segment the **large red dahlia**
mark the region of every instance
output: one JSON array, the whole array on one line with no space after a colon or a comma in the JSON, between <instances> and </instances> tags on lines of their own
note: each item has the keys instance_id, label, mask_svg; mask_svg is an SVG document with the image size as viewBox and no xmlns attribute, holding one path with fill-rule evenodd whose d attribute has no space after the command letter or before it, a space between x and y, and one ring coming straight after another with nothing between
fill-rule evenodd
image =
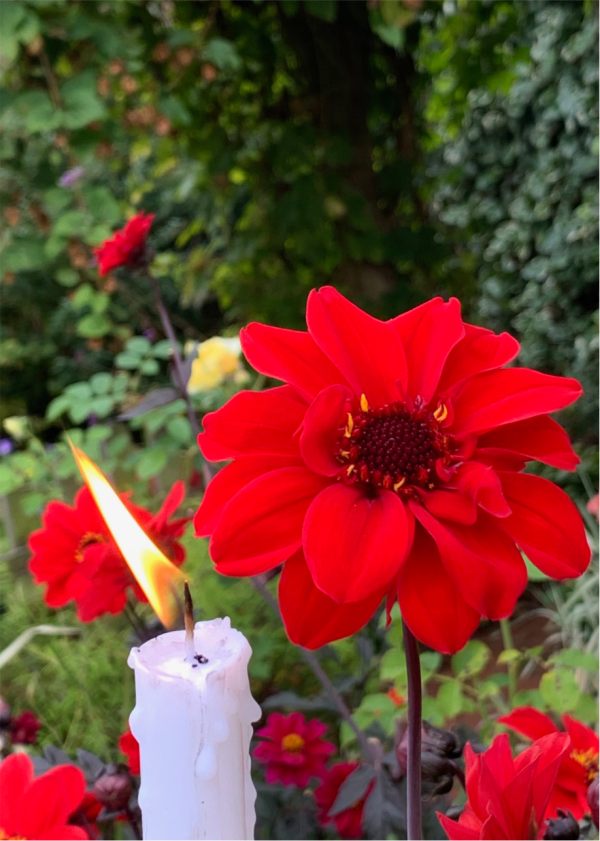
<instances>
[{"instance_id":1,"label":"large red dahlia","mask_svg":"<svg viewBox=\"0 0 600 841\"><path fill-rule=\"evenodd\" d=\"M368 621L385 597L390 605L397 597L405 622L420 640L444 653L461 649L483 616L495 620L510 615L528 579L520 549L546 574L557 579L576 577L586 569L590 555L580 514L565 493L547 480L521 471L532 459L569 471L579 463L564 430L547 415L576 401L582 390L577 380L504 366L516 357L520 346L514 338L462 322L459 300L436 298L385 323L357 308L331 286L310 292L307 305L307 333L252 323L241 334L243 353L256 369L287 384L261 392L240 392L218 411L207 415L198 443L207 460L232 460L211 482L194 522L198 536L211 536L210 552L219 573L235 576L256 575L284 563L278 594L288 635L295 642L311 648L353 633Z\"/></svg>"},{"instance_id":2,"label":"large red dahlia","mask_svg":"<svg viewBox=\"0 0 600 841\"><path fill-rule=\"evenodd\" d=\"M589 786L599 775L599 739L595 731L581 722L567 715L562 715L562 723L571 740L570 749L561 761L555 784L552 790L547 810L546 817L555 819L559 809L571 812L578 821L591 811L587 795ZM558 728L549 716L532 707L519 707L497 720L529 739L538 739L543 736L562 731Z\"/></svg>"},{"instance_id":3,"label":"large red dahlia","mask_svg":"<svg viewBox=\"0 0 600 841\"><path fill-rule=\"evenodd\" d=\"M43 514L43 528L33 533L29 539L29 547L32 553L29 568L36 582L46 584L47 588L44 599L50 607L61 607L72 601L76 601L78 618L82 621L90 621L105 613L117 614L124 609L129 587L140 601L147 601L114 541L89 490L84 486L77 493L72 507L60 501L50 501ZM147 510L132 503L126 494L119 495L136 519L172 562L179 566L185 559L185 551L179 542L189 518L170 519L184 498L184 484L176 481L160 509L154 516Z\"/></svg>"}]
</instances>

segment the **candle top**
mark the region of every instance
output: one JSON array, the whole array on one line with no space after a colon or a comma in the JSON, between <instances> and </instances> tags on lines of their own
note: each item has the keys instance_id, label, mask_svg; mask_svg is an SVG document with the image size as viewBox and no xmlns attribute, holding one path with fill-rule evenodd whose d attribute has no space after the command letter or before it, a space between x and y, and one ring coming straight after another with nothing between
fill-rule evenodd
<instances>
[{"instance_id":1,"label":"candle top","mask_svg":"<svg viewBox=\"0 0 600 841\"><path fill-rule=\"evenodd\" d=\"M145 669L158 677L184 678L194 682L203 683L209 674L226 670L243 656L245 662L250 655L250 647L245 637L237 629L232 629L229 617L195 623L193 644L195 656L190 655L183 630L164 633L131 650L128 662L131 667Z\"/></svg>"}]
</instances>

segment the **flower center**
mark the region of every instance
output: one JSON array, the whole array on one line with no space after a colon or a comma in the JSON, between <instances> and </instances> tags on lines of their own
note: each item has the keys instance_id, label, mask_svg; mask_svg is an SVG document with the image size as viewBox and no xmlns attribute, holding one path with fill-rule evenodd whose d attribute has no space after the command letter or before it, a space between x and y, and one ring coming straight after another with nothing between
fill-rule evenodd
<instances>
[{"instance_id":1,"label":"flower center","mask_svg":"<svg viewBox=\"0 0 600 841\"><path fill-rule=\"evenodd\" d=\"M75 553L75 560L80 564L83 560L83 554L85 549L90 545L96 543L100 543L104 541L104 536L100 534L91 532L86 532L81 539ZM2 841L1 836L0 837L0 841Z\"/></svg>"},{"instance_id":2,"label":"flower center","mask_svg":"<svg viewBox=\"0 0 600 841\"><path fill-rule=\"evenodd\" d=\"M290 733L283 737L281 744L283 750L290 752L299 752L305 746L305 739L296 733Z\"/></svg>"},{"instance_id":3,"label":"flower center","mask_svg":"<svg viewBox=\"0 0 600 841\"><path fill-rule=\"evenodd\" d=\"M592 748L585 750L573 750L570 755L572 759L582 766L586 772L588 782L594 781L599 772L599 754Z\"/></svg>"},{"instance_id":4,"label":"flower center","mask_svg":"<svg viewBox=\"0 0 600 841\"><path fill-rule=\"evenodd\" d=\"M412 493L414 486L431 489L439 482L438 471L451 462L453 445L451 437L444 432L441 425L448 415L447 407L441 403L434 412L421 406L410 407L402 402L394 402L372 410L363 394L360 401L360 409L354 412L348 411L346 425L341 431L337 459L345 466L347 481L351 483L359 482L370 486L393 490L401 494Z\"/></svg>"},{"instance_id":5,"label":"flower center","mask_svg":"<svg viewBox=\"0 0 600 841\"><path fill-rule=\"evenodd\" d=\"M0 841L25 841L25 836L14 835L10 835L0 826Z\"/></svg>"}]
</instances>

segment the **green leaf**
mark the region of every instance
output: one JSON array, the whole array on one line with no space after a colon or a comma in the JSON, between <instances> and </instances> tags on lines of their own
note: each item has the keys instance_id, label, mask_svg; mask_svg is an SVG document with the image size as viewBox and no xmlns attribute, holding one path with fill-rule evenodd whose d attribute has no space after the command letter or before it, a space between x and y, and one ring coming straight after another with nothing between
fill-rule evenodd
<instances>
[{"instance_id":1,"label":"green leaf","mask_svg":"<svg viewBox=\"0 0 600 841\"><path fill-rule=\"evenodd\" d=\"M20 485L21 483L19 476L16 471L12 470L9 466L2 464L4 465L0 465L0 494L5 495L10 493Z\"/></svg>"},{"instance_id":2,"label":"green leaf","mask_svg":"<svg viewBox=\"0 0 600 841\"><path fill-rule=\"evenodd\" d=\"M159 359L169 359L172 355L173 351L172 346L170 341L165 339L158 342L153 346L152 351L153 356Z\"/></svg>"},{"instance_id":3,"label":"green leaf","mask_svg":"<svg viewBox=\"0 0 600 841\"><path fill-rule=\"evenodd\" d=\"M547 672L541 677L539 688L543 701L549 708L558 712L569 712L575 709L579 702L581 694L574 674L570 669L558 668Z\"/></svg>"},{"instance_id":4,"label":"green leaf","mask_svg":"<svg viewBox=\"0 0 600 841\"><path fill-rule=\"evenodd\" d=\"M98 372L90 378L89 383L94 393L98 395L105 395L112 391L114 379L110 373L104 372Z\"/></svg>"},{"instance_id":5,"label":"green leaf","mask_svg":"<svg viewBox=\"0 0 600 841\"><path fill-rule=\"evenodd\" d=\"M133 370L137 369L140 363L140 358L136 355L131 354L125 351L118 353L115 359L115 366L128 370Z\"/></svg>"},{"instance_id":6,"label":"green leaf","mask_svg":"<svg viewBox=\"0 0 600 841\"><path fill-rule=\"evenodd\" d=\"M91 403L89 407L90 414L94 414L101 418L107 417L112 411L114 407L114 401L112 396L101 396L94 399Z\"/></svg>"},{"instance_id":7,"label":"green leaf","mask_svg":"<svg viewBox=\"0 0 600 841\"><path fill-rule=\"evenodd\" d=\"M152 376L160 372L160 367L158 363L155 359L145 359L141 364L139 369L141 373L148 376Z\"/></svg>"},{"instance_id":8,"label":"green leaf","mask_svg":"<svg viewBox=\"0 0 600 841\"><path fill-rule=\"evenodd\" d=\"M241 60L233 44L229 41L222 38L212 38L206 45L202 52L202 57L204 61L212 63L218 68L222 70L229 70L233 71L238 70L241 66Z\"/></svg>"},{"instance_id":9,"label":"green leaf","mask_svg":"<svg viewBox=\"0 0 600 841\"><path fill-rule=\"evenodd\" d=\"M64 267L56 271L55 276L57 282L66 287L74 287L79 281L80 277L77 271L71 268Z\"/></svg>"},{"instance_id":10,"label":"green leaf","mask_svg":"<svg viewBox=\"0 0 600 841\"><path fill-rule=\"evenodd\" d=\"M470 640L461 651L452 656L451 661L452 670L455 675L463 677L470 677L479 673L484 669L490 658L491 654L490 650L486 644L479 640Z\"/></svg>"},{"instance_id":11,"label":"green leaf","mask_svg":"<svg viewBox=\"0 0 600 841\"><path fill-rule=\"evenodd\" d=\"M528 579L533 582L540 582L550 580L549 577L539 570L527 557L523 556L526 564Z\"/></svg>"},{"instance_id":12,"label":"green leaf","mask_svg":"<svg viewBox=\"0 0 600 841\"><path fill-rule=\"evenodd\" d=\"M436 704L443 714L445 718L453 718L461 712L463 705L463 694L459 681L449 681L441 686L436 696Z\"/></svg>"},{"instance_id":13,"label":"green leaf","mask_svg":"<svg viewBox=\"0 0 600 841\"><path fill-rule=\"evenodd\" d=\"M92 122L104 118L106 112L104 104L97 94L95 73L86 71L69 78L61 87L61 95L64 106L61 120L65 128L72 129L82 128Z\"/></svg>"},{"instance_id":14,"label":"green leaf","mask_svg":"<svg viewBox=\"0 0 600 841\"><path fill-rule=\"evenodd\" d=\"M174 417L167 422L166 429L171 438L173 439L183 446L189 446L193 440L193 434L188 419L181 417Z\"/></svg>"},{"instance_id":15,"label":"green leaf","mask_svg":"<svg viewBox=\"0 0 600 841\"><path fill-rule=\"evenodd\" d=\"M69 415L73 423L77 424L81 423L89 417L90 413L90 404L86 401L81 403L72 403L69 410Z\"/></svg>"},{"instance_id":16,"label":"green leaf","mask_svg":"<svg viewBox=\"0 0 600 841\"><path fill-rule=\"evenodd\" d=\"M92 399L93 394L91 386L87 381L83 381L71 384L65 388L64 394L69 398L70 402L80 402Z\"/></svg>"},{"instance_id":17,"label":"green leaf","mask_svg":"<svg viewBox=\"0 0 600 841\"><path fill-rule=\"evenodd\" d=\"M47 421L51 423L56 420L68 410L71 404L70 398L65 394L61 394L50 402L47 408L45 417Z\"/></svg>"},{"instance_id":18,"label":"green leaf","mask_svg":"<svg viewBox=\"0 0 600 841\"><path fill-rule=\"evenodd\" d=\"M157 475L166 467L169 457L169 453L164 447L156 445L145 450L136 465L136 473L140 479L147 479Z\"/></svg>"},{"instance_id":19,"label":"green leaf","mask_svg":"<svg viewBox=\"0 0 600 841\"><path fill-rule=\"evenodd\" d=\"M134 336L127 341L126 348L126 352L137 355L140 357L148 355L151 350L151 343L145 336Z\"/></svg>"},{"instance_id":20,"label":"green leaf","mask_svg":"<svg viewBox=\"0 0 600 841\"><path fill-rule=\"evenodd\" d=\"M104 315L96 313L91 313L82 318L77 324L77 333L81 336L87 338L99 338L110 332L112 326L110 321Z\"/></svg>"},{"instance_id":21,"label":"green leaf","mask_svg":"<svg viewBox=\"0 0 600 841\"><path fill-rule=\"evenodd\" d=\"M497 660L497 664L507 664L516 662L521 659L522 655L520 651L516 649L505 649L499 653Z\"/></svg>"},{"instance_id":22,"label":"green leaf","mask_svg":"<svg viewBox=\"0 0 600 841\"><path fill-rule=\"evenodd\" d=\"M587 671L593 674L597 674L599 665L598 655L594 653L581 651L574 649L567 648L556 652L549 657L549 662L555 665L564 666Z\"/></svg>"},{"instance_id":23,"label":"green leaf","mask_svg":"<svg viewBox=\"0 0 600 841\"><path fill-rule=\"evenodd\" d=\"M391 647L383 656L380 665L380 676L383 681L394 681L405 678L406 672L406 664L403 651L397 647Z\"/></svg>"},{"instance_id":24,"label":"green leaf","mask_svg":"<svg viewBox=\"0 0 600 841\"><path fill-rule=\"evenodd\" d=\"M3 249L1 255L2 271L20 272L21 271L33 271L44 267L48 262L42 241L30 238L20 238L15 240Z\"/></svg>"},{"instance_id":25,"label":"green leaf","mask_svg":"<svg viewBox=\"0 0 600 841\"><path fill-rule=\"evenodd\" d=\"M87 226L89 222L88 214L79 210L69 210L60 215L56 220L53 229L53 234L65 238L73 236L78 236Z\"/></svg>"},{"instance_id":26,"label":"green leaf","mask_svg":"<svg viewBox=\"0 0 600 841\"><path fill-rule=\"evenodd\" d=\"M315 17L330 23L334 22L336 18L337 8L337 4L336 0L305 0L305 6L308 12Z\"/></svg>"}]
</instances>

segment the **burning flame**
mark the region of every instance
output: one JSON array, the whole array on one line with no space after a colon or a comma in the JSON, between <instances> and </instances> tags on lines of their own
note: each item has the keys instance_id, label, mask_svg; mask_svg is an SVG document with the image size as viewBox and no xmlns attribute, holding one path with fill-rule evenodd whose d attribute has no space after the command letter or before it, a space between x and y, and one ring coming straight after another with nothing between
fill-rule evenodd
<instances>
[{"instance_id":1,"label":"burning flame","mask_svg":"<svg viewBox=\"0 0 600 841\"><path fill-rule=\"evenodd\" d=\"M167 628L175 623L178 612L174 588L184 580L183 574L152 541L124 504L106 477L94 462L81 450L69 441L75 460L85 482L92 495L109 530L131 571L158 617Z\"/></svg>"}]
</instances>

